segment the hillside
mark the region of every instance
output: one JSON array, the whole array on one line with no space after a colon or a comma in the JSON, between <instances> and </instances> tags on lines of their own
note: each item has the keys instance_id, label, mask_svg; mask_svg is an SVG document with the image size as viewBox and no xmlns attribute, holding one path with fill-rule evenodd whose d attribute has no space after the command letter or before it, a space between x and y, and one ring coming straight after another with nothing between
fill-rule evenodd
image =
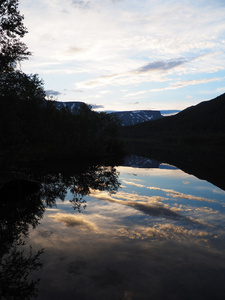
<instances>
[{"instance_id":1,"label":"hillside","mask_svg":"<svg viewBox=\"0 0 225 300\"><path fill-rule=\"evenodd\" d=\"M160 112L161 111L145 110L139 110L135 111L114 111L109 113L115 115L119 118L120 122L121 120L121 125L124 126L128 126L152 120L155 120L163 117ZM52 102L54 103L57 109L67 108L71 113L76 114L77 114L81 105L85 105L85 103L84 102L66 101L68 102L62 101L63 102L56 101Z\"/></svg>"},{"instance_id":2,"label":"hillside","mask_svg":"<svg viewBox=\"0 0 225 300\"><path fill-rule=\"evenodd\" d=\"M74 114L78 113L78 111L81 106L81 105L85 105L85 103L83 102L71 101L63 102L57 101L52 102L54 103L57 109L67 108L70 112Z\"/></svg>"},{"instance_id":3,"label":"hillside","mask_svg":"<svg viewBox=\"0 0 225 300\"><path fill-rule=\"evenodd\" d=\"M155 134L167 133L168 135L175 134L182 134L219 133L225 133L225 94L223 94L212 100L202 102L195 106L188 107L188 108L173 116L165 117L161 119L153 121L135 125L135 126L126 127L122 132L131 137L145 138Z\"/></svg>"},{"instance_id":4,"label":"hillside","mask_svg":"<svg viewBox=\"0 0 225 300\"><path fill-rule=\"evenodd\" d=\"M142 123L148 121L156 120L162 118L160 111L146 110L140 110L136 111L123 111L113 112L114 115L118 116L121 121L122 126L127 126L134 125L140 123Z\"/></svg>"}]
</instances>

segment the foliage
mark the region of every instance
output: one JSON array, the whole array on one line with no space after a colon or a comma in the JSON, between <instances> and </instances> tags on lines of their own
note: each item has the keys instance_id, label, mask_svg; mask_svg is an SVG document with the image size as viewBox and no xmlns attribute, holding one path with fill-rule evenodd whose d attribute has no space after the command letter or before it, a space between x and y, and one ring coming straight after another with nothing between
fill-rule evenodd
<instances>
[{"instance_id":1,"label":"foliage","mask_svg":"<svg viewBox=\"0 0 225 300\"><path fill-rule=\"evenodd\" d=\"M84 166L82 163L82 166L76 165L76 167L73 166L69 172L68 168L64 173L60 168L60 172L56 171L51 171L52 168L48 169L48 173L37 177L40 182L42 186L40 192L40 197L47 207L57 207L56 203L56 199L59 199L64 202L68 189L73 196L73 197L70 201L75 211L76 210L81 211L81 209L86 207L86 201L84 198L85 196L90 194L92 190L108 191L111 195L116 192L120 186L120 182L118 181L118 177L119 173L117 172L115 167L111 166L96 165L92 165Z\"/></svg>"},{"instance_id":2,"label":"foliage","mask_svg":"<svg viewBox=\"0 0 225 300\"><path fill-rule=\"evenodd\" d=\"M104 113L99 114L91 110L90 106L83 104L75 115L65 108L58 110L55 105L54 101L46 101L46 96L43 83L36 74L27 75L20 71L15 70L16 64L30 55L25 44L19 40L28 32L23 24L23 18L18 9L18 0L4 0L0 2L0 147L0 165L8 165L9 163L24 160L40 160L81 156L90 157L102 156L114 153L118 150L118 144L115 133L118 123L116 119Z\"/></svg>"},{"instance_id":3,"label":"foliage","mask_svg":"<svg viewBox=\"0 0 225 300\"><path fill-rule=\"evenodd\" d=\"M10 191L4 195L1 194L0 200L0 280L0 299L31 299L31 297L36 295L38 280L32 280L29 276L32 272L40 268L41 266L39 259L43 251L41 250L35 254L30 247L30 253L26 253L22 249L26 244L26 236L27 238L31 225L34 229L38 225L40 220L43 216L44 210L44 206L38 194L34 194L31 196L18 198L18 191L12 194L10 189Z\"/></svg>"},{"instance_id":4,"label":"foliage","mask_svg":"<svg viewBox=\"0 0 225 300\"><path fill-rule=\"evenodd\" d=\"M32 253L32 248L30 248L30 252L28 256L24 255L24 251L19 250L18 247L13 247L9 254L4 256L2 260L0 260L0 280L1 284L0 289L0 299L7 299L11 300L20 299L28 300L36 297L38 292L37 285L39 283L39 279L35 280L30 279L29 277L32 272L39 269L43 266L39 261L40 256L43 252L42 250L38 251L36 255Z\"/></svg>"},{"instance_id":5,"label":"foliage","mask_svg":"<svg viewBox=\"0 0 225 300\"><path fill-rule=\"evenodd\" d=\"M28 50L26 45L20 40L27 32L27 30L23 23L24 18L20 13L18 9L18 0L1 0L0 3L0 72L7 72L13 70L16 65L16 63L27 58L31 54Z\"/></svg>"},{"instance_id":6,"label":"foliage","mask_svg":"<svg viewBox=\"0 0 225 300\"><path fill-rule=\"evenodd\" d=\"M88 105L83 104L75 115L65 108L58 110L55 105L54 101L46 101L43 83L36 74L27 75L21 72L17 71L16 72L4 73L0 74L0 142L1 146L0 153L0 163L7 164L12 161L25 160L36 160L66 158L74 158L78 156L89 157L103 156L112 154L119 150L116 133L118 122L116 118L104 113L99 113L92 111Z\"/></svg>"}]
</instances>

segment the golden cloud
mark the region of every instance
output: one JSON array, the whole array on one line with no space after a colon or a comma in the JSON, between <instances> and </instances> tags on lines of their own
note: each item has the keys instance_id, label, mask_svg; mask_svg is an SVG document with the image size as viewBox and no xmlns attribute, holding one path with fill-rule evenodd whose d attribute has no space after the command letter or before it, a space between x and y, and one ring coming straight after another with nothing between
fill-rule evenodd
<instances>
[{"instance_id":1,"label":"golden cloud","mask_svg":"<svg viewBox=\"0 0 225 300\"><path fill-rule=\"evenodd\" d=\"M126 237L130 239L146 239L150 238L155 239L168 239L173 240L171 239L182 240L189 240L190 238L194 239L198 239L198 238L203 241L207 241L207 239L210 235L211 234L206 231L194 230L189 230L185 228L182 226L176 226L172 224L166 223L168 224L163 224L155 225L151 227L136 227L135 230L133 229L123 227L118 229L117 231L117 235L121 237Z\"/></svg>"},{"instance_id":2,"label":"golden cloud","mask_svg":"<svg viewBox=\"0 0 225 300\"><path fill-rule=\"evenodd\" d=\"M160 217L178 220L178 219L193 223L200 224L204 226L213 227L213 226L207 223L200 219L195 219L191 217L185 216L181 214L182 211L187 210L180 206L171 207L167 204L162 203L164 200L168 200L168 198L157 196L144 196L136 194L132 194L123 192L119 192L113 196L113 197L105 192L96 191L92 190L90 196L94 197L97 199L110 202L124 205L132 208L142 213L156 217ZM204 201L204 198L200 197L196 197L191 195L187 195L171 190L162 189L153 187L152 189L167 191L169 196L172 195L172 197L181 197L193 200ZM212 200L207 200L210 202L215 202ZM210 213L212 211L206 211Z\"/></svg>"},{"instance_id":3,"label":"golden cloud","mask_svg":"<svg viewBox=\"0 0 225 300\"><path fill-rule=\"evenodd\" d=\"M68 227L77 227L77 226L81 228L81 230L88 230L97 231L97 228L95 224L91 222L86 220L81 216L76 216L71 214L63 213L58 213L54 215L49 215L50 219L51 218L56 222L60 222L67 226Z\"/></svg>"},{"instance_id":4,"label":"golden cloud","mask_svg":"<svg viewBox=\"0 0 225 300\"><path fill-rule=\"evenodd\" d=\"M126 184L131 185L138 187L146 187L144 185L132 182L124 180L122 181Z\"/></svg>"}]
</instances>

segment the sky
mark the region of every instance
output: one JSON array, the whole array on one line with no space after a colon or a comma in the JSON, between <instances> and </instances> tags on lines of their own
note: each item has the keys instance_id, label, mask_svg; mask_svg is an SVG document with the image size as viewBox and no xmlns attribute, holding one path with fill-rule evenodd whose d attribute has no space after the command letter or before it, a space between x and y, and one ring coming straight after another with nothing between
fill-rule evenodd
<instances>
[{"instance_id":1,"label":"sky","mask_svg":"<svg viewBox=\"0 0 225 300\"><path fill-rule=\"evenodd\" d=\"M24 17L24 23L28 30L27 34L23 39L32 54L29 60L22 62L21 67L25 73L38 74L43 80L47 96L59 101L83 101L99 111L148 110L180 110L203 101L211 99L225 92L225 0L71 0L21 0L19 8Z\"/></svg>"}]
</instances>

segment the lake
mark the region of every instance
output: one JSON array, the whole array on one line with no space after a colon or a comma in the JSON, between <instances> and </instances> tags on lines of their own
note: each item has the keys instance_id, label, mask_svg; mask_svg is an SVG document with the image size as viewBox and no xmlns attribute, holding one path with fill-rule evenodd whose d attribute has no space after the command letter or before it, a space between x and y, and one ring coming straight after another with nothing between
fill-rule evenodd
<instances>
[{"instance_id":1,"label":"lake","mask_svg":"<svg viewBox=\"0 0 225 300\"><path fill-rule=\"evenodd\" d=\"M40 193L29 197L21 204L13 204L7 208L7 213L1 214L2 249L1 254L1 295L3 299L73 299L113 299L129 300L154 299L225 299L225 191L211 183L184 172L176 167L151 159L135 156L125 158L123 165L115 166L92 165L81 169L77 167L68 174L63 171L46 172L38 175L42 185ZM3 203L1 209L6 209Z\"/></svg>"}]
</instances>

